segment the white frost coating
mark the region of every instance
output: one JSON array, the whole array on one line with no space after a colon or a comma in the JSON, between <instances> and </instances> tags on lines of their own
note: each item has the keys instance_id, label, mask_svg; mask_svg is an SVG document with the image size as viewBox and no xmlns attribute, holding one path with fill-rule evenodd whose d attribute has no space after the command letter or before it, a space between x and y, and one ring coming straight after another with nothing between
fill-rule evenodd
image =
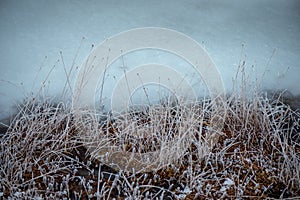
<instances>
[{"instance_id":1,"label":"white frost coating","mask_svg":"<svg viewBox=\"0 0 300 200\"><path fill-rule=\"evenodd\" d=\"M194 67L196 71L200 74L209 91L211 98L212 98L225 94L225 91L222 79L219 72L205 50L193 39L181 33L170 29L150 27L151 28L145 28L133 29L114 36L106 40L95 49L88 57L81 68L77 78L73 100L73 104L74 108L94 108L96 90L99 78L105 74L105 70L118 58L123 55L136 50L146 49L149 48L158 49L170 52L184 59ZM156 79L157 75L155 72L150 74ZM124 101L124 99L116 100L111 101ZM162 77L163 73L158 75ZM165 76L169 77L167 73Z\"/></svg>"}]
</instances>

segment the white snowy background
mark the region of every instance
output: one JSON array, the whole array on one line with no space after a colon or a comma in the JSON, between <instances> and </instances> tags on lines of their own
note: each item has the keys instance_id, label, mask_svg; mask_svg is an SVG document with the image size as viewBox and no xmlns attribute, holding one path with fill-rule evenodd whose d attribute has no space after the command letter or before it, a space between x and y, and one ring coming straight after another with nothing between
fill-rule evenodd
<instances>
[{"instance_id":1,"label":"white snowy background","mask_svg":"<svg viewBox=\"0 0 300 200\"><path fill-rule=\"evenodd\" d=\"M295 0L183 0L77 0L0 0L0 119L6 117L13 112L15 104L21 102L27 92L36 92L55 64L55 66L47 80L49 93L55 95L63 89L66 78L60 54L61 50L66 68L70 69L77 51L79 51L74 67L80 66L90 51L93 44L97 46L105 39L126 30L142 27L161 27L173 29L189 36L198 41L209 54L221 73L226 89L230 91L237 67L241 61L245 61L247 70L252 72L262 83L262 87L268 89L287 89L296 95L300 93L299 81L300 73L300 1ZM137 57L134 59L144 59Z\"/></svg>"}]
</instances>

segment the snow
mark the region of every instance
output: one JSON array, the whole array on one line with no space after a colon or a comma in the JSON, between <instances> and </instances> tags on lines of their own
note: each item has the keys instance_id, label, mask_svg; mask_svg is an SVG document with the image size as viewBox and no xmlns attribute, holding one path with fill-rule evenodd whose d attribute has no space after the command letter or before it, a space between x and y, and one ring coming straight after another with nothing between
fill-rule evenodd
<instances>
[{"instance_id":1,"label":"snow","mask_svg":"<svg viewBox=\"0 0 300 200\"><path fill-rule=\"evenodd\" d=\"M182 193L177 195L177 198L180 199L185 199L187 195L191 193L191 191L189 187L187 185L182 192L181 190Z\"/></svg>"},{"instance_id":2,"label":"snow","mask_svg":"<svg viewBox=\"0 0 300 200\"><path fill-rule=\"evenodd\" d=\"M0 54L0 119L6 117L13 112L13 106L24 98L24 94L31 91L36 92L53 66L56 65L48 79L51 85L46 87L50 95L57 94L63 89L65 81L65 74L62 62L55 63L61 58L59 51L62 51L67 70L71 66L82 38L85 37L80 48L76 62L75 67L80 66L84 59L90 52L92 44L99 45L105 38L133 28L151 26L169 28L183 33L193 38L205 48L219 69L225 84L226 89L230 91L233 78L240 60L246 60L247 71L252 71L253 64L253 74L258 76L258 80L262 81L263 87L274 89L287 89L296 94L300 94L300 89L297 82L300 71L299 63L300 59L300 24L300 2L296 0L283 1L279 0L254 0L250 1L242 0L230 0L226 1L214 0L195 0L183 1L179 0L167 1L154 0L150 1L144 0L120 1L114 0L88 1L72 0L54 0L50 2L46 0L30 0L26 1L10 0L1 0L0 5L0 41L1 45ZM156 60L171 64L175 62L162 60L159 53ZM140 56L136 63L144 63L144 57Z\"/></svg>"},{"instance_id":3,"label":"snow","mask_svg":"<svg viewBox=\"0 0 300 200\"><path fill-rule=\"evenodd\" d=\"M225 192L231 185L234 185L234 181L228 178L226 178L223 184L223 185L220 190L221 192Z\"/></svg>"},{"instance_id":4,"label":"snow","mask_svg":"<svg viewBox=\"0 0 300 200\"><path fill-rule=\"evenodd\" d=\"M226 179L223 184L226 185L231 186L229 185L234 185L234 181L233 181L230 179L226 178Z\"/></svg>"}]
</instances>

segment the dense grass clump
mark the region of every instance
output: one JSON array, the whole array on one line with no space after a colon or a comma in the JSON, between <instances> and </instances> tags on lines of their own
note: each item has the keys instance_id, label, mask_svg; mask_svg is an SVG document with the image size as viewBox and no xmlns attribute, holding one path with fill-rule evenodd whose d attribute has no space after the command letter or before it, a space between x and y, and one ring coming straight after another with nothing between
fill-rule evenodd
<instances>
[{"instance_id":1,"label":"dense grass clump","mask_svg":"<svg viewBox=\"0 0 300 200\"><path fill-rule=\"evenodd\" d=\"M78 112L61 103L57 105L34 99L24 104L4 135L1 136L0 153L0 196L5 198L66 199L163 199L249 198L300 198L300 114L278 99L267 98L263 95L249 98L233 95L222 100L216 107L210 99L187 104L182 103L154 105L113 116L105 113L96 115L90 111ZM222 126L214 124L216 118L222 119Z\"/></svg>"}]
</instances>

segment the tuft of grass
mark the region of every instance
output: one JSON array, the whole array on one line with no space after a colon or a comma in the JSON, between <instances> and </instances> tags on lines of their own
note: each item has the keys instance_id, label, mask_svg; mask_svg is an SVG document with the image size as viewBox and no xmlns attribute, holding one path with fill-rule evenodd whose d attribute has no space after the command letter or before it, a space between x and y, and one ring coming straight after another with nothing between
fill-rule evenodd
<instances>
[{"instance_id":1,"label":"tuft of grass","mask_svg":"<svg viewBox=\"0 0 300 200\"><path fill-rule=\"evenodd\" d=\"M207 102L199 102L192 105L180 104L165 104L155 105L134 110L112 117L108 117L104 120L87 117L83 120L81 118L81 139L87 143L87 147L92 156L97 159L109 164L117 170L144 172L156 170L173 164L180 165L182 159L187 153L189 146L194 142L199 148L198 155L199 159L205 156L209 151L212 138L212 131L205 130L200 128L209 125L209 113L211 109L211 103Z\"/></svg>"},{"instance_id":2,"label":"tuft of grass","mask_svg":"<svg viewBox=\"0 0 300 200\"><path fill-rule=\"evenodd\" d=\"M54 104L52 100L41 98L28 98L19 108L19 112L9 126L3 129L5 133L0 135L0 199L132 199L234 199L300 198L300 112L286 102L293 102L292 98L285 100L282 95L269 96L255 92L249 96L244 68L244 63L239 69L242 73L242 87L223 99L207 99L187 103L183 101L171 102L162 102L115 115L86 110L73 110L71 106L62 102ZM68 79L63 92L63 96L67 95L70 84L70 75L65 71ZM40 90L38 95L45 97Z\"/></svg>"},{"instance_id":3,"label":"tuft of grass","mask_svg":"<svg viewBox=\"0 0 300 200\"><path fill-rule=\"evenodd\" d=\"M213 119L217 112L212 111L212 101L207 100L190 104L163 104L151 106L144 109L134 110L113 117L108 114L99 116L89 112L75 113L62 103L56 105L35 99L22 106L19 113L1 139L0 149L1 169L0 195L6 198L37 198L107 199L111 198L126 199L143 199L170 198L174 199L239 198L295 198L300 196L300 114L281 102L280 98L270 99L263 95L248 99L235 94L222 101L223 120L224 124L221 131L214 130ZM214 142L210 142L212 133L217 133Z\"/></svg>"}]
</instances>

